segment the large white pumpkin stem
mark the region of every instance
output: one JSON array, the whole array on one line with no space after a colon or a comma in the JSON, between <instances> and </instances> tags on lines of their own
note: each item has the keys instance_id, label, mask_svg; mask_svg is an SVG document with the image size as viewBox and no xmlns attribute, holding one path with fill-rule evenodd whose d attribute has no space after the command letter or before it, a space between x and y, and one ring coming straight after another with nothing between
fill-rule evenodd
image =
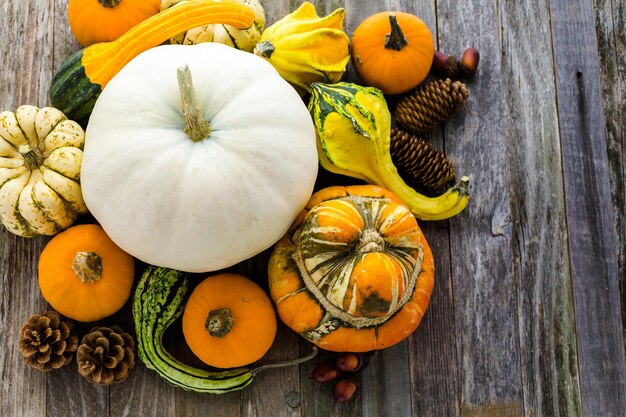
<instances>
[{"instance_id":1,"label":"large white pumpkin stem","mask_svg":"<svg viewBox=\"0 0 626 417\"><path fill-rule=\"evenodd\" d=\"M208 138L211 132L211 128L209 122L203 118L198 105L193 85L191 73L188 66L186 65L177 69L177 75L181 97L181 102L182 110L185 122L185 126L184 131L192 141L197 142Z\"/></svg>"}]
</instances>

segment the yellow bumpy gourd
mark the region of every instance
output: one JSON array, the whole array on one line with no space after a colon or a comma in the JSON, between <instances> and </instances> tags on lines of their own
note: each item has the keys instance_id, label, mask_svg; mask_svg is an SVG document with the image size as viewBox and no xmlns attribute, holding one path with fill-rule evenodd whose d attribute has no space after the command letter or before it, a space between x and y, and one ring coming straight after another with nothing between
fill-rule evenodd
<instances>
[{"instance_id":1,"label":"yellow bumpy gourd","mask_svg":"<svg viewBox=\"0 0 626 417\"><path fill-rule=\"evenodd\" d=\"M314 7L310 2L305 2L295 11L273 24L264 31L259 42L254 49L255 54L264 58L272 64L284 79L291 83L301 93L308 91L312 82L336 83L341 79L350 58L350 42L349 38L342 28L345 12L344 8L339 8L327 16L323 17L318 16Z\"/></svg>"}]
</instances>

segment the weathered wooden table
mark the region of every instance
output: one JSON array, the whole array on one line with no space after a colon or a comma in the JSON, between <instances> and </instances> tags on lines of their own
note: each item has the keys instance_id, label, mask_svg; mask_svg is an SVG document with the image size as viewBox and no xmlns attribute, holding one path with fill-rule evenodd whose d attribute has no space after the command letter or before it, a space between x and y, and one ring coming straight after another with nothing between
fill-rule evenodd
<instances>
[{"instance_id":1,"label":"weathered wooden table","mask_svg":"<svg viewBox=\"0 0 626 417\"><path fill-rule=\"evenodd\" d=\"M345 6L348 34L369 14L387 9L410 11L422 17L436 36L439 50L457 54L470 45L482 52L479 74L468 83L471 93L469 108L453 118L432 138L456 164L457 172L471 176L472 201L466 212L448 221L421 224L436 256L436 284L432 302L420 328L406 341L381 353L363 374L357 396L347 405L334 405L329 387L314 383L310 377L313 364L265 372L246 390L221 396L196 394L174 389L139 363L125 383L106 388L90 385L79 376L74 365L45 375L23 365L16 346L20 327L31 314L45 312L46 306L37 286L37 260L48 238L22 239L0 229L0 332L0 417L73 416L386 416L568 416L626 417L626 376L623 325L625 239L626 81L626 4L617 0L461 0L380 1L366 0L315 0L320 15ZM0 1L0 110L15 110L20 104L48 105L47 91L54 70L78 47L68 28L65 0ZM274 347L263 361L293 358L309 350L300 338L281 325ZM263 0L270 24L297 7L302 1ZM233 269L265 281L265 253ZM190 362L194 361L175 328L169 339L170 347ZM129 307L103 323L118 323L132 331Z\"/></svg>"}]
</instances>

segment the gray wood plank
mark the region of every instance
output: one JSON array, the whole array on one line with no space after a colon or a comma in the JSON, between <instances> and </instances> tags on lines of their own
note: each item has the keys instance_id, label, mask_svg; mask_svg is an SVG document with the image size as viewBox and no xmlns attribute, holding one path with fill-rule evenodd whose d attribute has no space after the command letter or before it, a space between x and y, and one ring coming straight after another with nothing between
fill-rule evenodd
<instances>
[{"instance_id":1,"label":"gray wood plank","mask_svg":"<svg viewBox=\"0 0 626 417\"><path fill-rule=\"evenodd\" d=\"M299 366L293 365L285 368L269 369L258 374L252 384L242 392L242 416L259 417L299 417L301 413L301 406L300 375ZM300 336L281 323L278 327L276 338L272 347L258 364L263 364L286 361L299 357L299 342ZM305 354L310 353L310 349Z\"/></svg>"},{"instance_id":2,"label":"gray wood plank","mask_svg":"<svg viewBox=\"0 0 626 417\"><path fill-rule=\"evenodd\" d=\"M362 414L364 417L385 416L402 417L411 415L411 391L408 355L408 341L404 340L392 348L384 350L373 360L369 367L362 373L360 386ZM345 29L350 38L363 20L376 13L396 8L401 5L396 4L392 5L389 1L382 0L376 1L353 1L347 0L345 4L346 10L346 22ZM350 62L347 81L360 82Z\"/></svg>"},{"instance_id":3,"label":"gray wood plank","mask_svg":"<svg viewBox=\"0 0 626 417\"><path fill-rule=\"evenodd\" d=\"M88 382L78 374L75 361L71 365L58 372L50 373L47 378L47 415L51 417L58 416L104 417L109 415L109 388L93 385ZM54 16L54 23L50 33L55 37L49 47L52 54L50 63L47 68L49 74L52 75L54 68L58 67L66 58L79 48L70 30L67 20L67 2L53 0L51 6ZM77 324L77 329L79 333L79 341L85 333L89 331L92 326L88 324ZM43 86L46 106L50 104L47 95L49 89L50 77Z\"/></svg>"},{"instance_id":4,"label":"gray wood plank","mask_svg":"<svg viewBox=\"0 0 626 417\"><path fill-rule=\"evenodd\" d=\"M51 372L47 378L47 417L65 416L80 417L109 417L109 387L98 386L89 382L78 373L76 362L73 363L55 372ZM79 342L85 331L84 329L79 335Z\"/></svg>"},{"instance_id":5,"label":"gray wood plank","mask_svg":"<svg viewBox=\"0 0 626 417\"><path fill-rule=\"evenodd\" d=\"M429 307L419 327L409 339L409 352L412 408L414 416L435 417L450 417L457 416L459 397L459 374L457 358L454 302L451 271L449 232L448 222L425 222L421 226L433 253L435 261L435 285Z\"/></svg>"},{"instance_id":6,"label":"gray wood plank","mask_svg":"<svg viewBox=\"0 0 626 417\"><path fill-rule=\"evenodd\" d=\"M241 415L253 417L300 417L300 386L299 382L300 374L298 365L283 368L266 370L257 375L251 386L241 392ZM277 315L278 327L276 337L271 348L257 364L249 365L252 369L258 365L295 359L299 356L299 336L282 324ZM237 272L254 280L269 293L267 273L267 267L271 253L270 249L237 266Z\"/></svg>"},{"instance_id":7,"label":"gray wood plank","mask_svg":"<svg viewBox=\"0 0 626 417\"><path fill-rule=\"evenodd\" d=\"M623 118L626 113L626 5L623 1L607 0L594 0L594 7L596 14L596 28L600 61L602 92L605 116L607 149L609 166L609 176L613 206L614 228L617 239L617 245L618 273L622 307L622 323L626 323L626 265L626 123ZM626 327L624 337L626 341Z\"/></svg>"},{"instance_id":8,"label":"gray wood plank","mask_svg":"<svg viewBox=\"0 0 626 417\"><path fill-rule=\"evenodd\" d=\"M175 408L175 388L160 378L154 371L147 369L143 363L136 357L137 361L127 380L109 388L109 417L132 417L136 416L149 417L174 416L176 411Z\"/></svg>"},{"instance_id":9,"label":"gray wood plank","mask_svg":"<svg viewBox=\"0 0 626 417\"><path fill-rule=\"evenodd\" d=\"M507 116L506 135L507 164L510 177L513 236L516 280L518 289L518 309L525 415L550 416L581 416L581 410L576 333L571 277L568 259L567 227L556 98L548 2L502 2L499 15L502 29L502 72L505 112ZM534 22L531 27L525 22Z\"/></svg>"},{"instance_id":10,"label":"gray wood plank","mask_svg":"<svg viewBox=\"0 0 626 417\"><path fill-rule=\"evenodd\" d=\"M27 239L12 235L0 225L0 331L2 335L2 346L0 350L0 380L4 382L0 395L0 416L28 416L37 417L46 415L46 375L24 365L17 347L21 327L31 314L42 314L46 309L46 304L41 296L37 282L37 259L48 238L42 237ZM51 54L53 19L53 9L51 1L1 2L0 7L0 31L3 41L0 45L0 55L2 59L2 69L0 73L0 111L13 111L22 104L46 105L47 84L51 77L52 58Z\"/></svg>"},{"instance_id":11,"label":"gray wood plank","mask_svg":"<svg viewBox=\"0 0 626 417\"><path fill-rule=\"evenodd\" d=\"M435 285L429 306L420 326L410 338L408 343L410 371L412 415L437 417L456 416L458 399L458 371L455 327L450 254L450 238L449 221L440 222L421 222L421 227L429 243L435 260ZM425 22L433 35L436 47L438 43L437 28L436 2L432 1L415 2L410 0L396 0L390 2L390 8L415 14ZM444 128L440 126L429 133L428 138L433 145L440 149L445 149L444 138Z\"/></svg>"},{"instance_id":12,"label":"gray wood plank","mask_svg":"<svg viewBox=\"0 0 626 417\"><path fill-rule=\"evenodd\" d=\"M472 45L480 51L481 61L477 75L468 81L470 113L458 114L445 125L446 153L457 162L457 171L471 177L471 202L466 210L450 220L451 255L458 359L459 363L459 404L461 416L485 415L518 416L523 413L519 342L516 302L516 285L513 267L513 253L511 229L511 214L508 175L505 164L505 125L506 115L503 110L503 98L501 90L501 54L496 4L492 1L461 2L446 0L437 2L439 48L450 54L460 55L465 48Z\"/></svg>"},{"instance_id":13,"label":"gray wood plank","mask_svg":"<svg viewBox=\"0 0 626 417\"><path fill-rule=\"evenodd\" d=\"M626 374L618 282L616 242L613 229L605 129L600 80L600 71L595 28L595 17L592 2L576 2L556 0L551 3L552 30L556 71L556 79L569 238L569 260L572 270L578 340L579 362L584 416L622 415L626 407Z\"/></svg>"}]
</instances>

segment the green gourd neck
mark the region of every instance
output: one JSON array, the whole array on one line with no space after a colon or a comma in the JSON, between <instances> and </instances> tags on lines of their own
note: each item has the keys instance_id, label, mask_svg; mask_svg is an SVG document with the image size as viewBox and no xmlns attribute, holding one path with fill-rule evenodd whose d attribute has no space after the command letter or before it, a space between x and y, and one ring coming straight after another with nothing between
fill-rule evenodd
<instances>
[{"instance_id":1,"label":"green gourd neck","mask_svg":"<svg viewBox=\"0 0 626 417\"><path fill-rule=\"evenodd\" d=\"M193 142L199 142L209 137L212 131L209 122L203 116L199 107L193 86L192 76L188 66L186 65L177 70L178 83L181 97L181 104L184 121L184 131Z\"/></svg>"}]
</instances>

